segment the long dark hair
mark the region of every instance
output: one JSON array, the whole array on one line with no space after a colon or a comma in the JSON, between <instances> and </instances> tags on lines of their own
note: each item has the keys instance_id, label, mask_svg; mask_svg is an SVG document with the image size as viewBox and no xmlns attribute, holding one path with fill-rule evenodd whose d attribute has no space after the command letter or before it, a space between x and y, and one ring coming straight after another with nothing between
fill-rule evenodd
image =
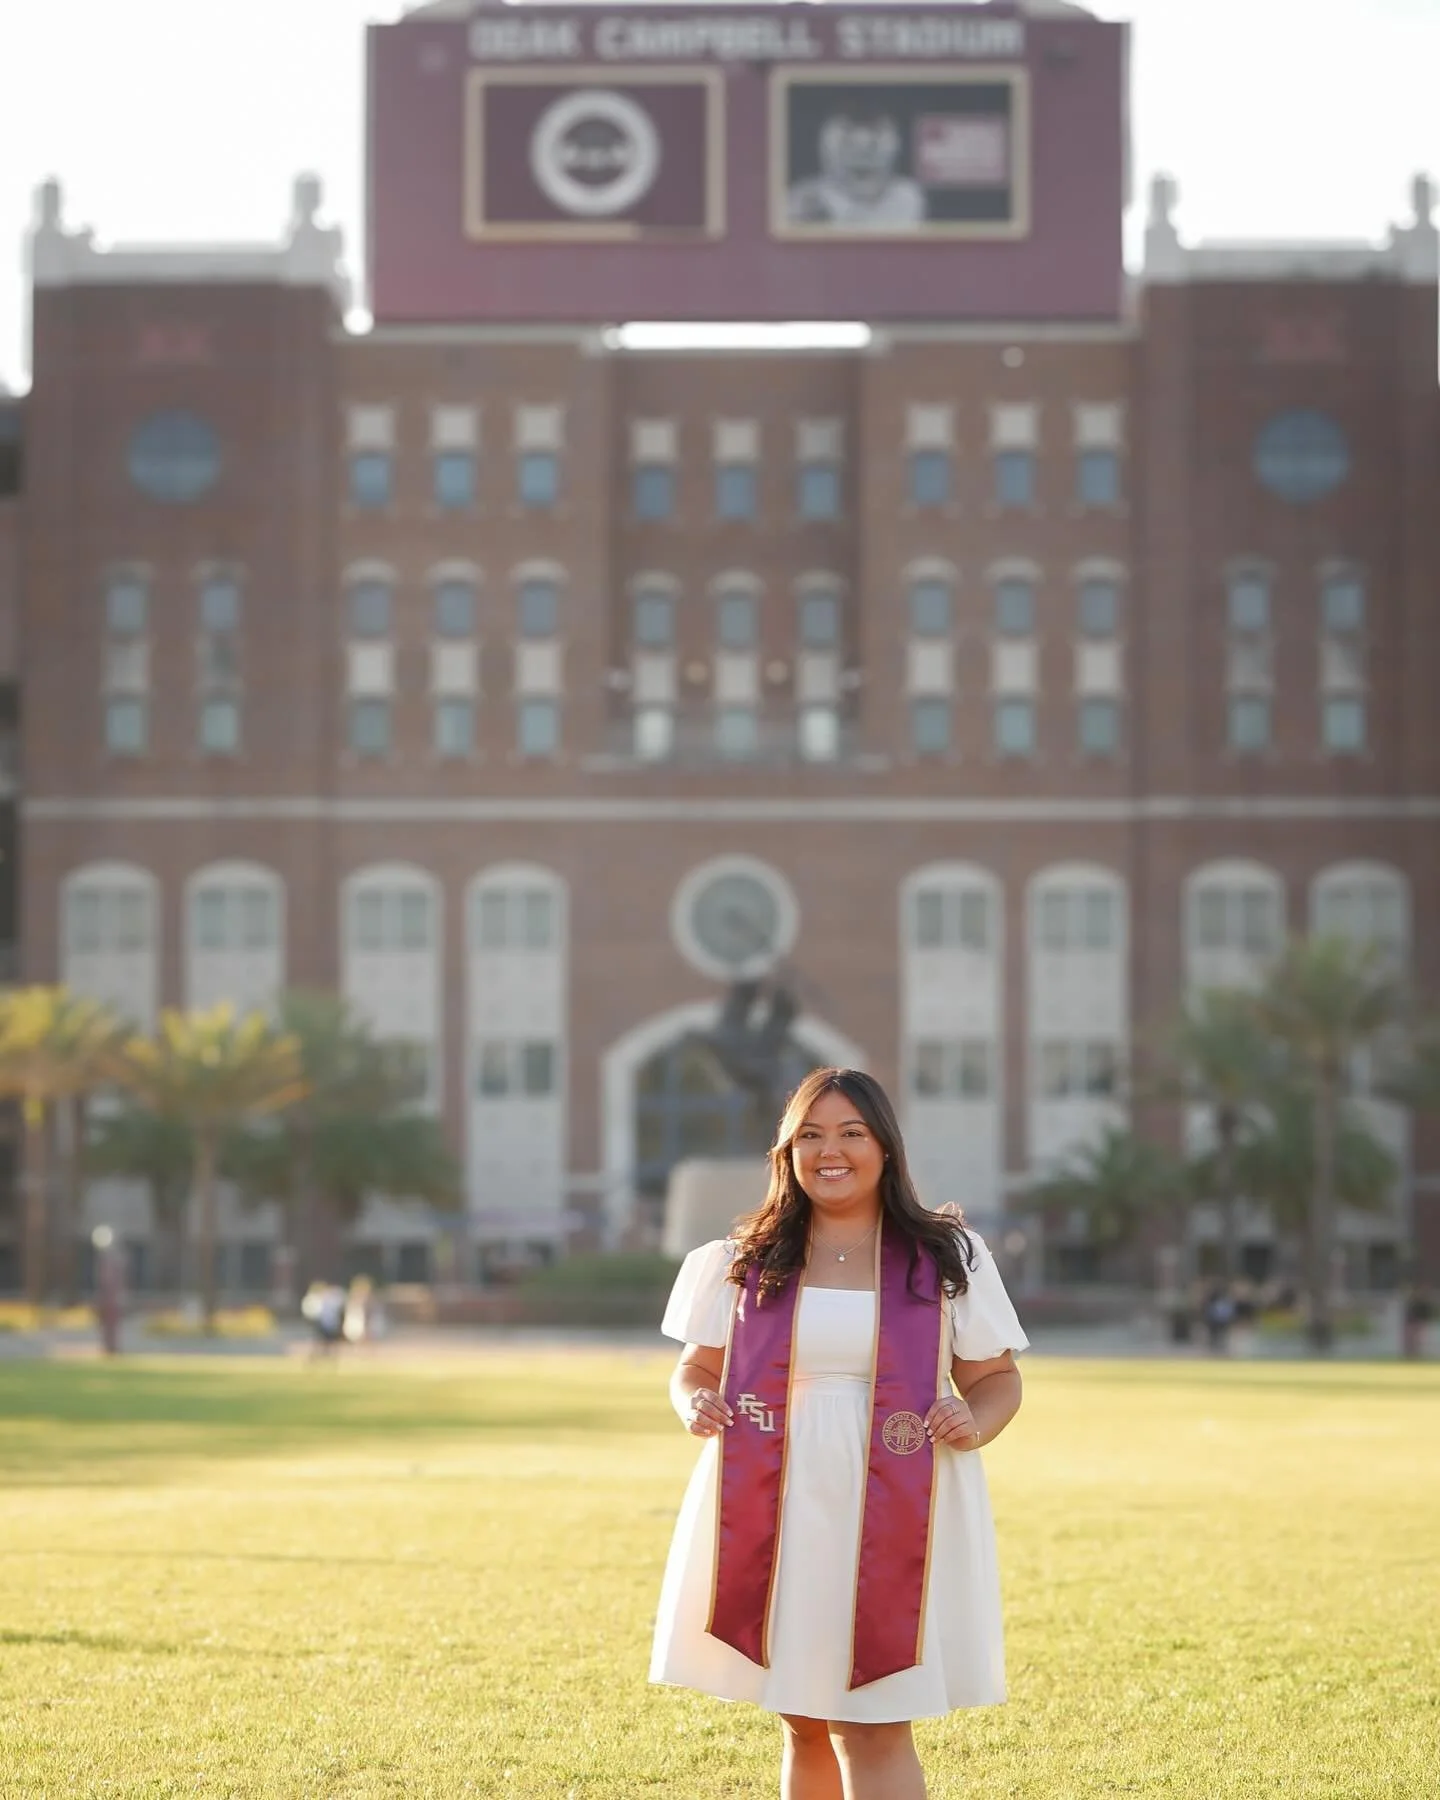
<instances>
[{"instance_id":1,"label":"long dark hair","mask_svg":"<svg viewBox=\"0 0 1440 1800\"><path fill-rule=\"evenodd\" d=\"M827 1067L809 1073L787 1100L769 1155L770 1171L768 1191L762 1206L737 1221L732 1234L736 1247L729 1279L742 1286L750 1269L759 1268L759 1299L777 1293L805 1266L813 1205L794 1174L792 1143L817 1100L827 1092L839 1092L852 1103L886 1155L878 1187L883 1217L899 1227L911 1245L909 1283L912 1289L922 1250L934 1261L946 1293L965 1293L975 1255L958 1206L932 1212L921 1203L913 1184L895 1111L875 1077L859 1070Z\"/></svg>"}]
</instances>

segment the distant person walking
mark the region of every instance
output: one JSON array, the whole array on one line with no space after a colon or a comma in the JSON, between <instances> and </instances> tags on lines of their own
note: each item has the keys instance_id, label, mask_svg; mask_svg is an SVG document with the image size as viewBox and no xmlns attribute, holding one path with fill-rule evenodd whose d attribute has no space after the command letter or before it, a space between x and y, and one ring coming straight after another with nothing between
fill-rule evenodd
<instances>
[{"instance_id":1,"label":"distant person walking","mask_svg":"<svg viewBox=\"0 0 1440 1800\"><path fill-rule=\"evenodd\" d=\"M333 1282L316 1281L311 1284L301 1303L302 1315L310 1325L313 1333L311 1360L332 1357L343 1339L346 1291Z\"/></svg>"},{"instance_id":2,"label":"distant person walking","mask_svg":"<svg viewBox=\"0 0 1440 1800\"><path fill-rule=\"evenodd\" d=\"M1402 1308L1402 1345L1404 1357L1418 1360L1425 1358L1428 1329L1434 1317L1434 1305L1426 1291L1418 1286L1407 1292Z\"/></svg>"}]
</instances>

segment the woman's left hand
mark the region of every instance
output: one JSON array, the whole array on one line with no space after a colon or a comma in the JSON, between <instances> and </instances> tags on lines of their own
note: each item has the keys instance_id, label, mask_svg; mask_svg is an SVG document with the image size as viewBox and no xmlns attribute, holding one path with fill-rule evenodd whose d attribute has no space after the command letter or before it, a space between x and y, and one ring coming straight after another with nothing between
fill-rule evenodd
<instances>
[{"instance_id":1,"label":"woman's left hand","mask_svg":"<svg viewBox=\"0 0 1440 1800\"><path fill-rule=\"evenodd\" d=\"M964 1400L954 1396L947 1396L936 1401L927 1414L925 1421L927 1433L935 1444L945 1443L957 1450L973 1450L979 1447L980 1433L972 1412Z\"/></svg>"}]
</instances>

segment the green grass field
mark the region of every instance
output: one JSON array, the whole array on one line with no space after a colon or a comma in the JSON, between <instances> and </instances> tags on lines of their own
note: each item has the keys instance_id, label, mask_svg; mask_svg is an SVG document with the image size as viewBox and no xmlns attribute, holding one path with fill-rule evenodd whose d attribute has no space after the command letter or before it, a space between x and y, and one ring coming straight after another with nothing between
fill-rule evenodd
<instances>
[{"instance_id":1,"label":"green grass field","mask_svg":"<svg viewBox=\"0 0 1440 1800\"><path fill-rule=\"evenodd\" d=\"M758 1712L644 1684L649 1628L672 1518L694 1453L662 1398L667 1361L652 1354L578 1351L320 1369L259 1360L0 1365L0 1795L523 1796L525 1800L717 1800L775 1794L776 1726ZM1078 1362L1028 1359L1026 1410L988 1459L1006 1577L1011 1704L920 1728L933 1796L1059 1800L1088 1795L1291 1796L1433 1800L1440 1782L1440 1369Z\"/></svg>"}]
</instances>

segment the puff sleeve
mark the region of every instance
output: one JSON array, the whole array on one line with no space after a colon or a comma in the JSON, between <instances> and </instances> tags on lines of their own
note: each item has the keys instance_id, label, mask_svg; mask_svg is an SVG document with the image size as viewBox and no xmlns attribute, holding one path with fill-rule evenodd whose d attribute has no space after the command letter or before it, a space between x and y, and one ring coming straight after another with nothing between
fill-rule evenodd
<instances>
[{"instance_id":1,"label":"puff sleeve","mask_svg":"<svg viewBox=\"0 0 1440 1800\"><path fill-rule=\"evenodd\" d=\"M661 1333L680 1342L722 1347L728 1340L731 1313L738 1290L727 1281L734 1245L728 1240L716 1240L696 1248L686 1256L677 1275L661 1324Z\"/></svg>"},{"instance_id":2,"label":"puff sleeve","mask_svg":"<svg viewBox=\"0 0 1440 1800\"><path fill-rule=\"evenodd\" d=\"M966 1361L984 1361L1000 1355L1006 1350L1023 1351L1030 1342L1021 1326L989 1247L973 1230L969 1234L974 1250L976 1263L970 1271L967 1292L955 1296L951 1301L954 1330L954 1355Z\"/></svg>"}]
</instances>

